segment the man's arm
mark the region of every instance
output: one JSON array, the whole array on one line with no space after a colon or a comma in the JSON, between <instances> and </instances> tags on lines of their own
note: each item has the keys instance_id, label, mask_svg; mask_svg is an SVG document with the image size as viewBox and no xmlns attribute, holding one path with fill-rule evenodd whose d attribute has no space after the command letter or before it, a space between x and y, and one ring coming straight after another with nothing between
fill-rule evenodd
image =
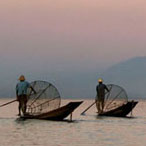
<instances>
[{"instance_id":1,"label":"man's arm","mask_svg":"<svg viewBox=\"0 0 146 146\"><path fill-rule=\"evenodd\" d=\"M16 84L16 98L18 101L18 86Z\"/></svg>"},{"instance_id":2,"label":"man's arm","mask_svg":"<svg viewBox=\"0 0 146 146\"><path fill-rule=\"evenodd\" d=\"M97 103L98 97L98 84L96 87L96 96L95 100Z\"/></svg>"},{"instance_id":3,"label":"man's arm","mask_svg":"<svg viewBox=\"0 0 146 146\"><path fill-rule=\"evenodd\" d=\"M97 84L96 89L97 95L98 93L98 86Z\"/></svg>"},{"instance_id":4,"label":"man's arm","mask_svg":"<svg viewBox=\"0 0 146 146\"><path fill-rule=\"evenodd\" d=\"M109 91L109 90L105 84L105 89L106 89L108 93Z\"/></svg>"},{"instance_id":5,"label":"man's arm","mask_svg":"<svg viewBox=\"0 0 146 146\"><path fill-rule=\"evenodd\" d=\"M36 92L32 86L30 86L31 90L35 93L33 94L36 94Z\"/></svg>"},{"instance_id":6,"label":"man's arm","mask_svg":"<svg viewBox=\"0 0 146 146\"><path fill-rule=\"evenodd\" d=\"M29 82L27 82L28 89L29 87L34 93L35 95L36 93L36 92Z\"/></svg>"},{"instance_id":7,"label":"man's arm","mask_svg":"<svg viewBox=\"0 0 146 146\"><path fill-rule=\"evenodd\" d=\"M18 91L16 91L16 98L18 101Z\"/></svg>"}]
</instances>

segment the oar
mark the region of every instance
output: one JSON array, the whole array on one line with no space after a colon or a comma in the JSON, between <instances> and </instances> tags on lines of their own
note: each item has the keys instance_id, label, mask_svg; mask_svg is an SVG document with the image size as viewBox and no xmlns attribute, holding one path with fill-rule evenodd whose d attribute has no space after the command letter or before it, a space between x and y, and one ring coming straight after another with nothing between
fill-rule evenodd
<instances>
[{"instance_id":1,"label":"oar","mask_svg":"<svg viewBox=\"0 0 146 146\"><path fill-rule=\"evenodd\" d=\"M17 99L13 100L7 103L0 105L0 107L2 107L6 105L10 104L17 101Z\"/></svg>"},{"instance_id":2,"label":"oar","mask_svg":"<svg viewBox=\"0 0 146 146\"><path fill-rule=\"evenodd\" d=\"M96 101L93 103L81 113L81 115L85 115L83 114L92 107L96 102Z\"/></svg>"}]
</instances>

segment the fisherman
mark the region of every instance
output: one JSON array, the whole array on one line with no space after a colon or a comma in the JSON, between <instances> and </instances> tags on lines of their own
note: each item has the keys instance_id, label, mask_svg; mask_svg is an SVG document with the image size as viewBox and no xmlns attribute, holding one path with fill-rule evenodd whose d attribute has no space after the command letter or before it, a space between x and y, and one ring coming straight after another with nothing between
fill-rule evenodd
<instances>
[{"instance_id":1,"label":"fisherman","mask_svg":"<svg viewBox=\"0 0 146 146\"><path fill-rule=\"evenodd\" d=\"M21 110L22 112L25 116L27 105L26 107L27 101L27 97L28 99L27 94L27 89L30 88L31 88L31 89L34 93L35 95L36 93L36 92L32 87L29 82L25 81L25 79L24 75L22 75L19 77L19 81L21 82L17 83L16 88L16 96L19 103L19 104L18 108L19 112L18 116L21 116Z\"/></svg>"},{"instance_id":2,"label":"fisherman","mask_svg":"<svg viewBox=\"0 0 146 146\"><path fill-rule=\"evenodd\" d=\"M98 79L98 83L99 83L96 87L97 94L96 99L96 103L98 111L98 113L102 113L104 108L104 104L105 94L105 89L108 93L109 91L109 90L105 84L103 84L103 80L102 79Z\"/></svg>"}]
</instances>

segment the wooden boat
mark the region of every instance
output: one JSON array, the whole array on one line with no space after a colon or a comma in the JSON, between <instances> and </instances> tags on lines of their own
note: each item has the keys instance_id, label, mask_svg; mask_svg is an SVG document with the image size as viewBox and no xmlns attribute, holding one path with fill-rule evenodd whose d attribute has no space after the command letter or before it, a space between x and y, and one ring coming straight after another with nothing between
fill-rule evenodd
<instances>
[{"instance_id":1,"label":"wooden boat","mask_svg":"<svg viewBox=\"0 0 146 146\"><path fill-rule=\"evenodd\" d=\"M97 115L101 116L108 116L121 117L125 117L131 112L138 102L139 101L128 101L128 102L119 107L116 108L106 112L103 112Z\"/></svg>"},{"instance_id":2,"label":"wooden boat","mask_svg":"<svg viewBox=\"0 0 146 146\"><path fill-rule=\"evenodd\" d=\"M66 105L51 111L48 111L50 112L35 115L28 113L30 114L26 114L23 116L21 116L21 118L26 119L39 119L50 120L61 121L65 119L68 115L72 114L72 112L84 101L79 101L81 102L71 102Z\"/></svg>"}]
</instances>

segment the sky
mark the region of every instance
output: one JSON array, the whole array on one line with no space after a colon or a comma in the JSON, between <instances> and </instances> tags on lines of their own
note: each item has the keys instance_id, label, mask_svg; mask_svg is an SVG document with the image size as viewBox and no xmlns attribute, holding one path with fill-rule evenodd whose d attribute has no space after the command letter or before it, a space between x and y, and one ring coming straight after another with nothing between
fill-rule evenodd
<instances>
[{"instance_id":1,"label":"sky","mask_svg":"<svg viewBox=\"0 0 146 146\"><path fill-rule=\"evenodd\" d=\"M6 91L13 95L14 87L17 81L19 75L23 74L26 75L28 80L34 80L39 79L48 80L54 83L59 88L62 95L66 97L70 96L73 97L88 97L92 94L94 97L94 87L97 81L97 74L103 71L109 67L122 61L138 56L146 56L146 2L143 0L97 0L80 0L76 1L70 0L21 0L6 0L4 1L0 0L0 65L1 69L0 72L1 76L0 91ZM86 93L89 88L93 88L90 92ZM89 85L87 85L89 80L93 82ZM5 97L6 93L0 95Z\"/></svg>"}]
</instances>

